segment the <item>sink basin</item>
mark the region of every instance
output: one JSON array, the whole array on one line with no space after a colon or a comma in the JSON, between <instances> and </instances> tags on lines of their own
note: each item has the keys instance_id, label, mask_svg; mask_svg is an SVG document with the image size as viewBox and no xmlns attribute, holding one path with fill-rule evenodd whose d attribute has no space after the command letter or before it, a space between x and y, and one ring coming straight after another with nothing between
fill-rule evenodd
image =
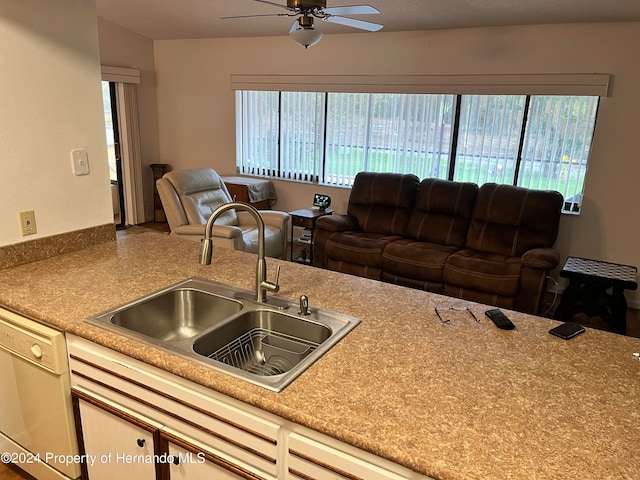
<instances>
[{"instance_id":1,"label":"sink basin","mask_svg":"<svg viewBox=\"0 0 640 480\"><path fill-rule=\"evenodd\" d=\"M222 321L243 309L243 304L233 298L233 291L220 287L213 289L211 282L194 278L112 309L90 318L88 322L103 326L108 326L121 333L138 335L162 342L180 341L192 337Z\"/></svg>"},{"instance_id":2,"label":"sink basin","mask_svg":"<svg viewBox=\"0 0 640 480\"><path fill-rule=\"evenodd\" d=\"M177 354L222 372L274 391L281 391L360 323L359 319L327 310L311 307L308 315L297 314L299 303L275 297L268 297L274 304L254 302L250 291L199 278L191 278L184 281L89 318L88 322Z\"/></svg>"},{"instance_id":3,"label":"sink basin","mask_svg":"<svg viewBox=\"0 0 640 480\"><path fill-rule=\"evenodd\" d=\"M179 288L157 296L142 302L125 308L112 314L109 319L112 324L137 333L163 341L174 341L192 337L202 331L211 327L241 310L243 305L237 301L191 288Z\"/></svg>"},{"instance_id":4,"label":"sink basin","mask_svg":"<svg viewBox=\"0 0 640 480\"><path fill-rule=\"evenodd\" d=\"M330 338L332 331L328 326L297 317L270 310L256 310L246 312L197 339L193 345L193 351L211 359L254 374L264 376L279 375L289 371L313 352L317 347Z\"/></svg>"}]
</instances>

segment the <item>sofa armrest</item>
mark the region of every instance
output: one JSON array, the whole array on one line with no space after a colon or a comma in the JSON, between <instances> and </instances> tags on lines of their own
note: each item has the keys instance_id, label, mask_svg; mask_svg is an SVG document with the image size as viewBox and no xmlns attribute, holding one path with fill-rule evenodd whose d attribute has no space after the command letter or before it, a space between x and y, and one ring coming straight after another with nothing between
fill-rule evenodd
<instances>
[{"instance_id":1,"label":"sofa armrest","mask_svg":"<svg viewBox=\"0 0 640 480\"><path fill-rule=\"evenodd\" d=\"M521 258L523 265L528 267L549 270L554 268L560 263L560 254L555 248L535 248L524 253Z\"/></svg>"},{"instance_id":2,"label":"sofa armrest","mask_svg":"<svg viewBox=\"0 0 640 480\"><path fill-rule=\"evenodd\" d=\"M331 232L339 232L361 230L355 218L349 215L337 214L326 215L319 218L316 223L316 227Z\"/></svg>"}]
</instances>

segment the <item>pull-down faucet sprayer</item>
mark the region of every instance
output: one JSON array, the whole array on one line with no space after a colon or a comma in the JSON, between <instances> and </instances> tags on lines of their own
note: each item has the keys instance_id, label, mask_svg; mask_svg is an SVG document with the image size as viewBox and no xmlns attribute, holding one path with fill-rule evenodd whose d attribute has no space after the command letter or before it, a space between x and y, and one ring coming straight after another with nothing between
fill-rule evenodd
<instances>
[{"instance_id":1,"label":"pull-down faucet sprayer","mask_svg":"<svg viewBox=\"0 0 640 480\"><path fill-rule=\"evenodd\" d=\"M267 272L265 256L265 229L264 222L260 214L253 206L239 202L230 202L219 207L212 213L207 222L205 228L205 237L201 241L199 256L199 262L203 265L210 265L212 261L213 251L213 246L212 231L215 220L223 213L231 209L238 209L246 211L255 219L258 229L258 256L256 268L255 299L256 302L267 302L266 291L278 292L279 288L279 282L280 266L277 267L275 282L267 281Z\"/></svg>"}]
</instances>

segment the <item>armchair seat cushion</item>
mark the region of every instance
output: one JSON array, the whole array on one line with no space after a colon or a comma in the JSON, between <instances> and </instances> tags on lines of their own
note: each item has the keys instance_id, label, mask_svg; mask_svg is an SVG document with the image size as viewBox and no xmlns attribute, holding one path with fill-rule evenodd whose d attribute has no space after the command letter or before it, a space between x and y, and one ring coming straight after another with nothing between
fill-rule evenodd
<instances>
[{"instance_id":1,"label":"armchair seat cushion","mask_svg":"<svg viewBox=\"0 0 640 480\"><path fill-rule=\"evenodd\" d=\"M282 246L285 241L283 237L283 232L279 227L270 225L265 225L265 255L268 257L272 257L276 258L282 256ZM243 246L242 250L249 252L257 252L258 250L259 240L258 231L255 227L247 226L240 227L242 234L242 238ZM214 238L214 246L216 241Z\"/></svg>"},{"instance_id":2,"label":"armchair seat cushion","mask_svg":"<svg viewBox=\"0 0 640 480\"><path fill-rule=\"evenodd\" d=\"M447 260L444 270L444 279L445 283L454 287L464 287L479 292L485 292L503 296L514 297L518 292L522 266L521 258L500 254L483 252L467 249L463 249L451 255Z\"/></svg>"}]
</instances>

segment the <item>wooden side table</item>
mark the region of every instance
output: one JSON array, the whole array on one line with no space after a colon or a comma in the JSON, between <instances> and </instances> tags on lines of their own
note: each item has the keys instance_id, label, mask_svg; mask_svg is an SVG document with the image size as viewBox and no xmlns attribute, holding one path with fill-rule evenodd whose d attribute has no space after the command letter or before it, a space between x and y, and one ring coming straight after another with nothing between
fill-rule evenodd
<instances>
[{"instance_id":1,"label":"wooden side table","mask_svg":"<svg viewBox=\"0 0 640 480\"><path fill-rule=\"evenodd\" d=\"M590 316L600 316L611 328L613 332L622 334L626 333L626 318L627 304L624 294L624 289L637 290L637 267L606 262L576 257L569 257L559 275L569 279L569 284L563 293L561 301L555 313L557 319L568 321L577 313L584 313Z\"/></svg>"},{"instance_id":2,"label":"wooden side table","mask_svg":"<svg viewBox=\"0 0 640 480\"><path fill-rule=\"evenodd\" d=\"M276 194L274 185L270 180L266 179L232 176L225 176L220 178L222 178L232 198L236 201L250 204L259 210L264 210L271 209L272 205L276 203Z\"/></svg>"},{"instance_id":3,"label":"wooden side table","mask_svg":"<svg viewBox=\"0 0 640 480\"><path fill-rule=\"evenodd\" d=\"M326 215L331 215L334 211L329 209L325 210L321 210L318 208L307 208L289 212L291 225L290 261L294 261L294 245L299 244L309 245L309 255L297 263L313 264L313 241L316 228L316 223L319 218ZM311 232L307 238L303 237L296 239L294 236L294 227L303 227Z\"/></svg>"}]
</instances>

